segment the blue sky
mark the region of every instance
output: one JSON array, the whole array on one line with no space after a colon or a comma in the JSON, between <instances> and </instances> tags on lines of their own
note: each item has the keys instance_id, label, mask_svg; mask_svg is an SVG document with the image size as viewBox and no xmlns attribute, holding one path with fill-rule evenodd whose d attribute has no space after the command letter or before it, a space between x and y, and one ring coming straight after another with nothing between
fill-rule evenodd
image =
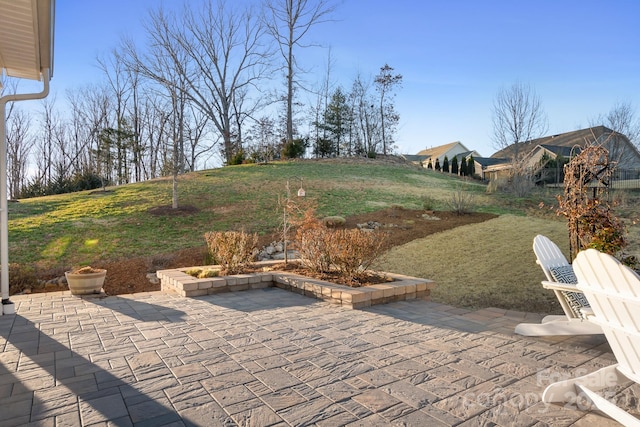
<instances>
[{"instance_id":1,"label":"blue sky","mask_svg":"<svg viewBox=\"0 0 640 427\"><path fill-rule=\"evenodd\" d=\"M640 113L640 25L640 1L634 0L429 0L345 0L338 4L333 21L316 26L307 41L322 44L326 48L311 48L299 53L299 62L311 72L305 78L310 82L320 81L325 72L328 46L332 51L334 83L349 89L356 74L373 77L386 62L403 76L403 87L397 92L396 107L402 117L397 139L400 153L414 154L423 148L459 141L486 157L496 151L492 141L491 107L497 91L516 82L526 83L534 87L548 116L550 135L588 126L592 119L609 111L616 102L630 102ZM95 58L116 47L122 34L138 38L145 36L140 24L149 9L161 3L157 0L111 0L107 2L88 0L63 0L56 3L55 69L52 90L62 104L66 89L100 81L101 75L95 65ZM179 7L181 0L166 0L165 7Z\"/></svg>"}]
</instances>

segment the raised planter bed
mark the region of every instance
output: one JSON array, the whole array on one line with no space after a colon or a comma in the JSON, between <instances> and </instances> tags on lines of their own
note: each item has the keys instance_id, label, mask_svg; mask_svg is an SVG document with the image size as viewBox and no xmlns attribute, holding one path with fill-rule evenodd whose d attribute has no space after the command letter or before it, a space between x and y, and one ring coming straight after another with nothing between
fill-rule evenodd
<instances>
[{"instance_id":1,"label":"raised planter bed","mask_svg":"<svg viewBox=\"0 0 640 427\"><path fill-rule=\"evenodd\" d=\"M390 302L420 298L429 298L431 289L435 288L435 283L430 280L389 273L385 274L394 281L364 287L354 288L283 271L270 271L219 277L198 279L186 274L187 268L159 270L156 275L160 281L162 291L175 293L184 297L194 297L214 294L272 287L276 287L303 295L323 300L346 307L357 309ZM278 263L268 261L257 264L265 267ZM202 269L214 268L217 266L207 266Z\"/></svg>"}]
</instances>

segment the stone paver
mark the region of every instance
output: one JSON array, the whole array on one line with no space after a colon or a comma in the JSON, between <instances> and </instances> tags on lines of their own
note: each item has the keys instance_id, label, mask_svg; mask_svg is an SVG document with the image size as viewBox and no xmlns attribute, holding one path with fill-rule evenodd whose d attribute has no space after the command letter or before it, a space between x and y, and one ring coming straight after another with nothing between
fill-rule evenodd
<instances>
[{"instance_id":1,"label":"stone paver","mask_svg":"<svg viewBox=\"0 0 640 427\"><path fill-rule=\"evenodd\" d=\"M521 337L512 333L516 323L538 321L541 316L491 308L475 312L417 299L353 310L274 288L187 298L157 292L115 297L73 297L66 292L12 297L18 314L0 317L0 426L42 425L195 426L354 426L495 425L499 426L566 425L612 425L616 423L596 413L540 402L541 394L548 382L615 363L604 336L568 337ZM640 390L635 384L618 390L617 402L633 404Z\"/></svg>"}]
</instances>

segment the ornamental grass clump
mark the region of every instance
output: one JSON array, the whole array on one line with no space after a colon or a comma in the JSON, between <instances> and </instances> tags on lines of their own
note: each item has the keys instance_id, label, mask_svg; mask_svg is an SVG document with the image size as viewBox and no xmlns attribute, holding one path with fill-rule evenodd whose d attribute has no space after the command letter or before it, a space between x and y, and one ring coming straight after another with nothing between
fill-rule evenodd
<instances>
[{"instance_id":1,"label":"ornamental grass clump","mask_svg":"<svg viewBox=\"0 0 640 427\"><path fill-rule=\"evenodd\" d=\"M209 232L205 234L205 238L209 252L214 262L222 267L222 274L235 274L242 273L252 262L255 257L258 238L257 233L247 233L243 231L227 231L223 232Z\"/></svg>"},{"instance_id":2,"label":"ornamental grass clump","mask_svg":"<svg viewBox=\"0 0 640 427\"><path fill-rule=\"evenodd\" d=\"M193 277L201 279L207 278L218 277L220 272L219 270L211 269L192 268L185 271L185 273Z\"/></svg>"}]
</instances>

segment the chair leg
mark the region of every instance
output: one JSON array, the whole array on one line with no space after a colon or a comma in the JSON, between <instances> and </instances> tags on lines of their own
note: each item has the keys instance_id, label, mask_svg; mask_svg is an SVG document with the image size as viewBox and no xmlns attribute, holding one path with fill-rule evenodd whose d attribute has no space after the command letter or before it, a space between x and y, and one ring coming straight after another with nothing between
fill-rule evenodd
<instances>
[{"instance_id":1,"label":"chair leg","mask_svg":"<svg viewBox=\"0 0 640 427\"><path fill-rule=\"evenodd\" d=\"M544 391L542 397L542 401L546 403L563 402L568 402L572 404L580 404L580 398L587 398L593 407L590 409L597 409L627 427L631 426L640 427L640 420L625 411L600 395L595 392L607 387L611 387L628 380L617 370L618 364L614 364L600 369L596 371L583 376L550 384Z\"/></svg>"},{"instance_id":2,"label":"chair leg","mask_svg":"<svg viewBox=\"0 0 640 427\"><path fill-rule=\"evenodd\" d=\"M606 387L614 386L620 382L625 380L623 376L617 371L618 364L614 364L600 369L583 376L569 379L550 384L544 391L542 397L542 401L547 403L556 402L574 402L580 390L576 386L588 386L589 390L596 391Z\"/></svg>"},{"instance_id":3,"label":"chair leg","mask_svg":"<svg viewBox=\"0 0 640 427\"><path fill-rule=\"evenodd\" d=\"M594 407L620 423L624 426L629 427L640 427L640 420L616 405L590 389L580 384L576 384L576 388L591 401Z\"/></svg>"},{"instance_id":4,"label":"chair leg","mask_svg":"<svg viewBox=\"0 0 640 427\"><path fill-rule=\"evenodd\" d=\"M516 325L515 332L517 334L527 336L549 336L560 335L564 336L571 335L587 335L602 334L603 332L600 326L587 320L577 319L568 320L565 316L561 316L564 320L546 322L538 324L534 323L528 324L524 323Z\"/></svg>"}]
</instances>

